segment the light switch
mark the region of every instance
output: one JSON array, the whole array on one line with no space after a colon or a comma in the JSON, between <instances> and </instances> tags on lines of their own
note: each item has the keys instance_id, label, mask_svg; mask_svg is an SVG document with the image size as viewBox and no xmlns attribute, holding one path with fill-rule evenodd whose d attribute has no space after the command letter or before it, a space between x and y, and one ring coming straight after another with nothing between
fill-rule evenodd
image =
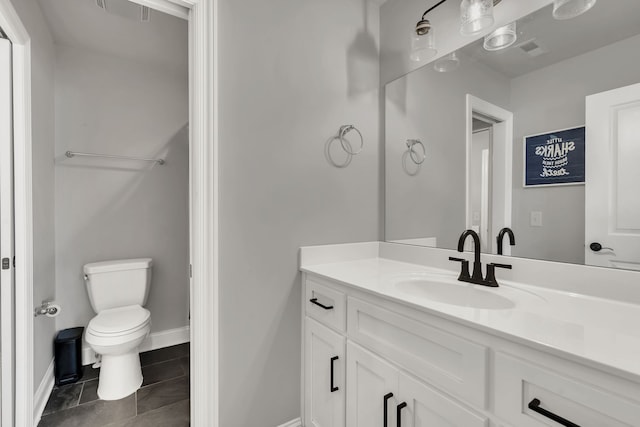
<instances>
[{"instance_id":1,"label":"light switch","mask_svg":"<svg viewBox=\"0 0 640 427\"><path fill-rule=\"evenodd\" d=\"M533 227L542 227L543 225L542 216L542 212L540 211L532 211L530 215L530 225Z\"/></svg>"}]
</instances>

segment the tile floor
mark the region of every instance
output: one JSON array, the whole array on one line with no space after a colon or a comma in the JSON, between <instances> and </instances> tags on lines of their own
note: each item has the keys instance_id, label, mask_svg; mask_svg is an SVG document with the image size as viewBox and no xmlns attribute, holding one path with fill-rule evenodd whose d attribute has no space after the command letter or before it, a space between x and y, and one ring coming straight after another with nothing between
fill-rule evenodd
<instances>
[{"instance_id":1,"label":"tile floor","mask_svg":"<svg viewBox=\"0 0 640 427\"><path fill-rule=\"evenodd\" d=\"M181 427L190 425L189 392L189 343L141 353L140 356L144 380L142 387L135 393L118 401L105 401L98 399L97 392L99 369L92 369L90 365L84 367L83 378L77 383L54 388L44 411L38 427L163 427Z\"/></svg>"}]
</instances>

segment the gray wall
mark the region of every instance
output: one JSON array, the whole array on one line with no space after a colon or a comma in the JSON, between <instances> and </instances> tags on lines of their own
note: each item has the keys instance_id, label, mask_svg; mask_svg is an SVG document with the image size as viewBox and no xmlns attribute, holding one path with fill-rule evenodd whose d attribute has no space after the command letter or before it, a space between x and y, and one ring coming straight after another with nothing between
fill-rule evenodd
<instances>
[{"instance_id":1,"label":"gray wall","mask_svg":"<svg viewBox=\"0 0 640 427\"><path fill-rule=\"evenodd\" d=\"M297 252L301 245L377 240L380 236L380 169L378 65L378 6L370 2L364 17L365 3L361 0L298 1L222 0L219 8L220 102L220 333L220 425L225 427L276 426L300 416L301 287ZM325 142L344 124L355 124L365 137L365 150L343 169L332 167L324 157ZM249 31L258 22L259 31Z\"/></svg>"},{"instance_id":2,"label":"gray wall","mask_svg":"<svg viewBox=\"0 0 640 427\"><path fill-rule=\"evenodd\" d=\"M513 224L518 243L513 250L513 255L565 262L584 263L584 186L568 186L523 189L522 185L523 167L522 138L527 135L536 134L585 124L585 96L640 82L640 63L632 52L640 50L640 36L636 36L513 79L511 83L511 103L515 118L514 122L513 203ZM530 227L530 211L543 211L543 227ZM587 144L596 143L588 140Z\"/></svg>"},{"instance_id":3,"label":"gray wall","mask_svg":"<svg viewBox=\"0 0 640 427\"><path fill-rule=\"evenodd\" d=\"M444 73L436 72L430 64L386 85L386 124L385 205L385 240L394 240L421 237L437 237L437 247L456 248L458 237L466 225L465 179L466 143L465 135L466 95L470 94L509 110L509 79L482 64L462 56L459 68L452 72ZM407 149L405 144L407 139L419 139L426 145L427 157L417 174L411 175L406 172L403 163L403 156ZM408 172L415 171L413 163L408 161Z\"/></svg>"},{"instance_id":4,"label":"gray wall","mask_svg":"<svg viewBox=\"0 0 640 427\"><path fill-rule=\"evenodd\" d=\"M154 258L153 276L147 308L151 311L152 332L188 326L188 305L189 291L187 274L188 256L188 83L186 75L167 71L163 68L125 58L59 45L56 49L56 127L55 131L56 163L56 286L57 300L64 308L57 320L58 328L85 326L95 314L90 306L83 278L82 267L85 263L104 260L143 257ZM102 159L90 160L79 158L68 159L63 155L67 150L141 157L162 157L166 159L166 166L137 162Z\"/></svg>"},{"instance_id":5,"label":"gray wall","mask_svg":"<svg viewBox=\"0 0 640 427\"><path fill-rule=\"evenodd\" d=\"M32 136L33 234L34 238L33 261L34 265L33 278L34 287L33 300L34 307L46 300L55 298L55 255L54 208L54 148L53 144L54 124L54 54L53 41L36 0L11 0L31 38L32 106ZM53 338L55 334L55 320L44 317L34 318L34 387L38 387L53 357Z\"/></svg>"}]
</instances>

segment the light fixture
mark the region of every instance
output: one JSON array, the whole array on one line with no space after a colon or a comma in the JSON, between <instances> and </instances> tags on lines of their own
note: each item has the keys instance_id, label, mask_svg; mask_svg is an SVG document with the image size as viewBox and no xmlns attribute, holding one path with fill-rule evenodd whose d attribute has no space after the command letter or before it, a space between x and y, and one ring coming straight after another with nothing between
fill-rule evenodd
<instances>
[{"instance_id":1,"label":"light fixture","mask_svg":"<svg viewBox=\"0 0 640 427\"><path fill-rule=\"evenodd\" d=\"M460 61L455 51L439 59L434 63L434 69L439 72L443 73L452 71L458 68Z\"/></svg>"},{"instance_id":2,"label":"light fixture","mask_svg":"<svg viewBox=\"0 0 640 427\"><path fill-rule=\"evenodd\" d=\"M428 20L424 19L417 24L416 29L411 35L411 48L410 59L415 62L421 62L430 59L436 55L437 51L435 44L434 32Z\"/></svg>"},{"instance_id":3,"label":"light fixture","mask_svg":"<svg viewBox=\"0 0 640 427\"><path fill-rule=\"evenodd\" d=\"M461 24L460 29L461 34L466 36L475 35L490 27L494 24L493 10L494 4L494 0L462 0L460 7L460 20Z\"/></svg>"},{"instance_id":4,"label":"light fixture","mask_svg":"<svg viewBox=\"0 0 640 427\"><path fill-rule=\"evenodd\" d=\"M484 37L484 42L483 46L486 51L495 51L507 48L515 43L517 39L516 26L516 21L499 28Z\"/></svg>"},{"instance_id":5,"label":"light fixture","mask_svg":"<svg viewBox=\"0 0 640 427\"><path fill-rule=\"evenodd\" d=\"M576 17L584 13L593 7L597 0L554 0L553 17L558 20L564 20Z\"/></svg>"}]
</instances>

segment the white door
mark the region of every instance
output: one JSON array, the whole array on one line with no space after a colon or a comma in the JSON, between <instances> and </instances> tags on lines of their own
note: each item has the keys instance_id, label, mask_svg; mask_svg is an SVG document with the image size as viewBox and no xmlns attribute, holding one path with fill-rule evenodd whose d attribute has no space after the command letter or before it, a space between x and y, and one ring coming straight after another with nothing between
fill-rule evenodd
<instances>
[{"instance_id":1,"label":"white door","mask_svg":"<svg viewBox=\"0 0 640 427\"><path fill-rule=\"evenodd\" d=\"M0 38L0 369L0 415L1 425L5 427L13 425L13 411L14 369L13 350L14 344L13 319L14 283L13 258L14 250L13 239L13 172L12 111L12 79L11 46L8 40Z\"/></svg>"},{"instance_id":2,"label":"white door","mask_svg":"<svg viewBox=\"0 0 640 427\"><path fill-rule=\"evenodd\" d=\"M392 366L378 357L349 341L347 348L347 427L396 427L396 415L398 402L398 371Z\"/></svg>"},{"instance_id":3,"label":"white door","mask_svg":"<svg viewBox=\"0 0 640 427\"><path fill-rule=\"evenodd\" d=\"M304 425L310 427L345 427L345 338L328 328L309 318L305 318L305 421Z\"/></svg>"},{"instance_id":4,"label":"white door","mask_svg":"<svg viewBox=\"0 0 640 427\"><path fill-rule=\"evenodd\" d=\"M585 155L586 169L585 200L585 264L592 265L640 270L640 155L640 83L586 97L586 134Z\"/></svg>"},{"instance_id":5,"label":"white door","mask_svg":"<svg viewBox=\"0 0 640 427\"><path fill-rule=\"evenodd\" d=\"M447 397L412 377L400 372L399 379L399 399L408 405L401 410L401 421L397 426L404 427L485 427L489 424L487 418L463 406L451 398Z\"/></svg>"}]
</instances>

